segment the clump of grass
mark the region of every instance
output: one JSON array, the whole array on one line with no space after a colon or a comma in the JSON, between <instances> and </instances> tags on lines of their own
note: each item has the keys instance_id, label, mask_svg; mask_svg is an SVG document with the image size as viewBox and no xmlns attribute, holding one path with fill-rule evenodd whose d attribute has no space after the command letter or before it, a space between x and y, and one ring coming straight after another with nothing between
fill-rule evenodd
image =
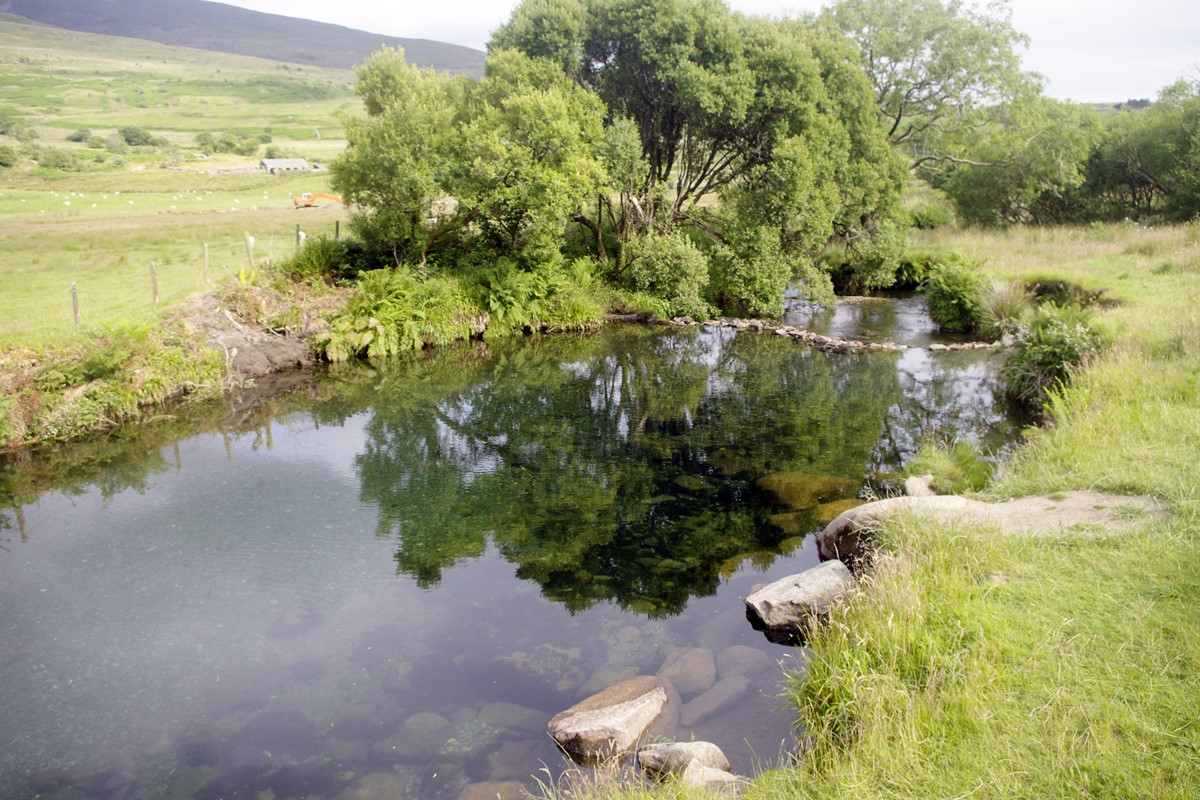
<instances>
[{"instance_id":1,"label":"clump of grass","mask_svg":"<svg viewBox=\"0 0 1200 800\"><path fill-rule=\"evenodd\" d=\"M940 442L931 440L926 442L906 467L905 473L910 476L931 474L935 477L930 487L940 494L960 494L970 491L980 491L986 488L992 476L993 466L976 445L966 442Z\"/></svg>"},{"instance_id":2,"label":"clump of grass","mask_svg":"<svg viewBox=\"0 0 1200 800\"><path fill-rule=\"evenodd\" d=\"M1018 329L1022 318L1032 306L1031 296L1023 282L1018 280L993 279L981 283L978 299L978 329L984 336L995 339L1007 334L1015 333Z\"/></svg>"},{"instance_id":3,"label":"clump of grass","mask_svg":"<svg viewBox=\"0 0 1200 800\"><path fill-rule=\"evenodd\" d=\"M21 421L27 437L36 440L68 440L143 418L146 409L185 395L201 398L217 396L224 388L224 360L220 354L200 344L179 325L132 326L114 326L96 334L92 343L58 354L39 369L27 385L18 389L18 399L24 395L34 402L21 405L36 410L30 419Z\"/></svg>"}]
</instances>

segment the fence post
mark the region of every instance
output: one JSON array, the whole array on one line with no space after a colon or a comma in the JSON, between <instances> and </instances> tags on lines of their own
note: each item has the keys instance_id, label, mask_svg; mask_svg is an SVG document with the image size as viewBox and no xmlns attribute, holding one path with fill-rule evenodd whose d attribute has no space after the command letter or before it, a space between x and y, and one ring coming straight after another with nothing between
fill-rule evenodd
<instances>
[{"instance_id":1,"label":"fence post","mask_svg":"<svg viewBox=\"0 0 1200 800\"><path fill-rule=\"evenodd\" d=\"M254 269L254 259L253 255L254 241L254 237L246 233L245 238L247 251L248 265L250 269Z\"/></svg>"},{"instance_id":2,"label":"fence post","mask_svg":"<svg viewBox=\"0 0 1200 800\"><path fill-rule=\"evenodd\" d=\"M340 220L335 220L335 240L340 239Z\"/></svg>"},{"instance_id":3,"label":"fence post","mask_svg":"<svg viewBox=\"0 0 1200 800\"><path fill-rule=\"evenodd\" d=\"M300 225L298 222L295 227L295 235L296 247L298 250L301 245L302 239L301 234Z\"/></svg>"},{"instance_id":4,"label":"fence post","mask_svg":"<svg viewBox=\"0 0 1200 800\"><path fill-rule=\"evenodd\" d=\"M72 303L75 329L80 328L80 312L76 283L72 282L70 288L70 292Z\"/></svg>"},{"instance_id":5,"label":"fence post","mask_svg":"<svg viewBox=\"0 0 1200 800\"><path fill-rule=\"evenodd\" d=\"M159 296L157 276L156 266L154 261L150 261L150 272L153 301L156 308L159 301Z\"/></svg>"},{"instance_id":6,"label":"fence post","mask_svg":"<svg viewBox=\"0 0 1200 800\"><path fill-rule=\"evenodd\" d=\"M209 246L206 241L203 246L203 255L204 259L203 263L204 273L204 280L206 285L211 284L209 269Z\"/></svg>"}]
</instances>

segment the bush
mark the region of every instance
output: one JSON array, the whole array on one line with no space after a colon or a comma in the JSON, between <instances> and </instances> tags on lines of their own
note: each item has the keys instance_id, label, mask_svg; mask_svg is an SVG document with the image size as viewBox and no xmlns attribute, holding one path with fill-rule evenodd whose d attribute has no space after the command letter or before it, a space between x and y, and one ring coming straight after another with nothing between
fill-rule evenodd
<instances>
[{"instance_id":1,"label":"bush","mask_svg":"<svg viewBox=\"0 0 1200 800\"><path fill-rule=\"evenodd\" d=\"M1079 307L1048 304L1038 307L1018 330L1016 350L1003 365L1002 374L1007 394L1019 402L1033 406L1043 406L1051 390L1058 386L1067 384L1073 372L1102 350L1105 338L1091 326L1091 313Z\"/></svg>"},{"instance_id":2,"label":"bush","mask_svg":"<svg viewBox=\"0 0 1200 800\"><path fill-rule=\"evenodd\" d=\"M709 281L708 262L703 253L683 233L675 232L667 235L650 234L634 238L628 245L628 260L623 277L626 284L632 291L645 293L662 301L666 315L672 317L690 316L697 319L707 318L711 310L702 295Z\"/></svg>"},{"instance_id":3,"label":"bush","mask_svg":"<svg viewBox=\"0 0 1200 800\"><path fill-rule=\"evenodd\" d=\"M35 155L39 166L49 169L65 171L77 171L81 168L74 152L59 148L39 148Z\"/></svg>"},{"instance_id":4,"label":"bush","mask_svg":"<svg viewBox=\"0 0 1200 800\"><path fill-rule=\"evenodd\" d=\"M950 262L937 264L931 267L921 289L927 300L930 316L943 331L968 331L976 328L978 322L980 283L978 276L972 269L964 264Z\"/></svg>"},{"instance_id":5,"label":"bush","mask_svg":"<svg viewBox=\"0 0 1200 800\"><path fill-rule=\"evenodd\" d=\"M86 128L80 128L67 135L64 139L69 142L82 143L89 141L92 137L92 132Z\"/></svg>"},{"instance_id":6,"label":"bush","mask_svg":"<svg viewBox=\"0 0 1200 800\"><path fill-rule=\"evenodd\" d=\"M712 294L723 311L741 315L777 316L781 313L784 292L793 275L802 265L793 261L781 248L778 232L767 226L755 228L743 228L731 227L727 232L728 243L715 246L712 258ZM833 296L827 280L824 285L812 285L809 290L816 296L826 298Z\"/></svg>"},{"instance_id":7,"label":"bush","mask_svg":"<svg viewBox=\"0 0 1200 800\"><path fill-rule=\"evenodd\" d=\"M18 163L19 159L19 155L15 149L10 146L4 145L0 145L0 167L11 167Z\"/></svg>"},{"instance_id":8,"label":"bush","mask_svg":"<svg viewBox=\"0 0 1200 800\"><path fill-rule=\"evenodd\" d=\"M290 258L280 263L279 269L282 274L295 281L318 281L327 282L339 279L346 274L347 257L341 241L321 236L306 241L300 249Z\"/></svg>"},{"instance_id":9,"label":"bush","mask_svg":"<svg viewBox=\"0 0 1200 800\"><path fill-rule=\"evenodd\" d=\"M157 139L147 130L139 127L129 126L118 128L118 135L128 146L149 146L161 144L161 140Z\"/></svg>"},{"instance_id":10,"label":"bush","mask_svg":"<svg viewBox=\"0 0 1200 800\"><path fill-rule=\"evenodd\" d=\"M907 210L911 228L930 230L948 226L954 223L955 219L953 211L948 203L932 202L925 202L912 207Z\"/></svg>"},{"instance_id":11,"label":"bush","mask_svg":"<svg viewBox=\"0 0 1200 800\"><path fill-rule=\"evenodd\" d=\"M499 263L479 276L476 289L479 305L488 312L486 338L493 338L545 330L561 331L586 329L597 325L603 317L605 306L601 299L605 291L596 278L590 260L582 257L564 266L559 260L545 262L530 270L521 267L516 258L502 258Z\"/></svg>"},{"instance_id":12,"label":"bush","mask_svg":"<svg viewBox=\"0 0 1200 800\"><path fill-rule=\"evenodd\" d=\"M989 338L996 339L1006 334L1016 333L1022 317L1028 312L1032 304L1031 295L1023 282L994 279L983 283L979 291L978 318L978 327L981 334Z\"/></svg>"},{"instance_id":13,"label":"bush","mask_svg":"<svg viewBox=\"0 0 1200 800\"><path fill-rule=\"evenodd\" d=\"M358 290L341 313L331 320L330 329L317 337L316 343L331 362L345 361L364 354L369 358L383 358L403 352L465 339L482 330L483 318L457 280L449 278L419 279L405 268L375 270L363 273L358 282Z\"/></svg>"}]
</instances>

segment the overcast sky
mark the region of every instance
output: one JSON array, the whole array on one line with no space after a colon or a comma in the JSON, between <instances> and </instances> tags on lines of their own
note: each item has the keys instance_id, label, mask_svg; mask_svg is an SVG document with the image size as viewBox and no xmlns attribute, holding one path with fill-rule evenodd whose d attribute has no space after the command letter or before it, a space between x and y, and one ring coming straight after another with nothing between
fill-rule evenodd
<instances>
[{"instance_id":1,"label":"overcast sky","mask_svg":"<svg viewBox=\"0 0 1200 800\"><path fill-rule=\"evenodd\" d=\"M1090 102L1155 97L1162 87L1182 77L1200 79L1200 3L1195 0L1011 0L1014 27L1032 38L1031 46L1023 55L1025 66L1048 77L1047 93L1056 98ZM483 49L492 31L507 19L517 0L434 0L430 2L363 0L223 0L228 4L283 15L323 21L392 36L433 39ZM817 0L727 0L733 8L750 13L777 16L817 10L828 3Z\"/></svg>"}]
</instances>

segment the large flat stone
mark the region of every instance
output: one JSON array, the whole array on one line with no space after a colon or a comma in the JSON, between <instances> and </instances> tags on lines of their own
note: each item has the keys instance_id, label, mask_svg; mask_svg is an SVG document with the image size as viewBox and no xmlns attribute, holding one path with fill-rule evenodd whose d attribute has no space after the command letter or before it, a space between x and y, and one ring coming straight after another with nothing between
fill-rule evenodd
<instances>
[{"instance_id":1,"label":"large flat stone","mask_svg":"<svg viewBox=\"0 0 1200 800\"><path fill-rule=\"evenodd\" d=\"M561 748L575 760L585 764L596 764L628 754L662 714L668 702L670 688L668 682L656 677L641 676L620 683L586 699L551 718L548 724L549 732Z\"/></svg>"},{"instance_id":2,"label":"large flat stone","mask_svg":"<svg viewBox=\"0 0 1200 800\"><path fill-rule=\"evenodd\" d=\"M830 605L841 596L853 582L853 577L846 565L839 561L828 561L802 573L783 578L756 591L745 599L746 615L754 628L763 632L769 640L783 644L800 643L814 624L827 616Z\"/></svg>"}]
</instances>

